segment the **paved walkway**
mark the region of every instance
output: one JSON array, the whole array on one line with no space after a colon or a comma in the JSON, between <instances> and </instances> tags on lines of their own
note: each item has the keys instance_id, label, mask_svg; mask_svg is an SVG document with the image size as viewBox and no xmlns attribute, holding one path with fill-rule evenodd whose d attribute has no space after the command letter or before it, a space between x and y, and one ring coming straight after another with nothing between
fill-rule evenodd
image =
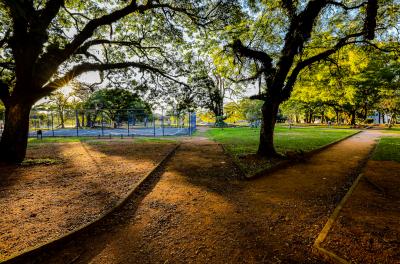
<instances>
[{"instance_id":1,"label":"paved walkway","mask_svg":"<svg viewBox=\"0 0 400 264\"><path fill-rule=\"evenodd\" d=\"M360 162L365 159L372 148L378 135L371 131L365 131L317 154L302 164L293 165L256 180L245 182L235 180L236 174L229 161L217 144L204 140L184 142L173 158L167 165L162 175L141 194L131 200L122 211L110 217L104 224L66 244L63 249L42 259L54 263L294 263L321 263L320 259L311 253L311 246L335 206L341 198L357 173Z\"/></svg>"}]
</instances>

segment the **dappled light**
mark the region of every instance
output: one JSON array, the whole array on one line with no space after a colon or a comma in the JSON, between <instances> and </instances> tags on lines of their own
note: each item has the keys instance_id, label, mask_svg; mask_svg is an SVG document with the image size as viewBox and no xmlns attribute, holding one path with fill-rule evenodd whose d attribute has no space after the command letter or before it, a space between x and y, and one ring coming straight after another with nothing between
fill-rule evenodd
<instances>
[{"instance_id":1,"label":"dappled light","mask_svg":"<svg viewBox=\"0 0 400 264\"><path fill-rule=\"evenodd\" d=\"M400 263L399 167L400 159L400 0L275 0L149 0L143 1L67 0L2 0L0 7L0 262L16 264L159 263L302 263L313 264L336 263Z\"/></svg>"}]
</instances>

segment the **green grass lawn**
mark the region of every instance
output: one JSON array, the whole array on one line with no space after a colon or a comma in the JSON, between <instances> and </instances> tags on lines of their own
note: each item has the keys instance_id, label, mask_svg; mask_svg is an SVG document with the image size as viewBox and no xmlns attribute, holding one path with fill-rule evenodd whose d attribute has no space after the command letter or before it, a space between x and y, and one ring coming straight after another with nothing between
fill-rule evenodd
<instances>
[{"instance_id":1,"label":"green grass lawn","mask_svg":"<svg viewBox=\"0 0 400 264\"><path fill-rule=\"evenodd\" d=\"M277 151L283 154L287 151L302 151L307 152L321 147L325 145L355 133L359 130L347 129L310 128L294 128L290 129L286 127L276 127L275 132L275 144ZM232 154L236 155L256 153L259 141L259 129L251 128L231 128L217 129L209 129L206 134L210 138L225 145L226 147Z\"/></svg>"},{"instance_id":2,"label":"green grass lawn","mask_svg":"<svg viewBox=\"0 0 400 264\"><path fill-rule=\"evenodd\" d=\"M382 138L381 138L375 151L372 158L374 160L382 160L395 161L400 162L400 137L384 137Z\"/></svg>"},{"instance_id":3,"label":"green grass lawn","mask_svg":"<svg viewBox=\"0 0 400 264\"><path fill-rule=\"evenodd\" d=\"M391 133L400 134L400 127L393 127L391 128L387 128L383 130L381 130L381 132L386 133Z\"/></svg>"},{"instance_id":4,"label":"green grass lawn","mask_svg":"<svg viewBox=\"0 0 400 264\"><path fill-rule=\"evenodd\" d=\"M282 162L282 159L278 159L250 158L251 159L243 158L248 154L253 154L257 151L259 140L259 129L251 128L215 128L207 131L206 135L210 138L224 145L227 150L232 154L236 163L248 177L252 177L258 173L271 168ZM284 154L288 151L307 152L319 148L357 132L359 130L351 129L315 128L306 127L304 128L292 128L290 129L286 126L279 126L275 128L275 147L279 153Z\"/></svg>"},{"instance_id":5,"label":"green grass lawn","mask_svg":"<svg viewBox=\"0 0 400 264\"><path fill-rule=\"evenodd\" d=\"M28 144L32 144L51 143L63 143L76 142L85 141L90 139L92 138L84 137L44 137L43 139L31 138L28 139Z\"/></svg>"}]
</instances>

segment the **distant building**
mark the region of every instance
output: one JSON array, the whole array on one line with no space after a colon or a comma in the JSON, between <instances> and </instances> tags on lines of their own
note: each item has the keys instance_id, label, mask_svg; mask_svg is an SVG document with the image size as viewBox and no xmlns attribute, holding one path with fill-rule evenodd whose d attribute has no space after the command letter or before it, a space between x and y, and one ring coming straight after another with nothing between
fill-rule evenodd
<instances>
[{"instance_id":1,"label":"distant building","mask_svg":"<svg viewBox=\"0 0 400 264\"><path fill-rule=\"evenodd\" d=\"M371 119L374 121L371 123L376 124L386 124L390 122L391 116L386 114L381 114L377 111L374 111L372 115L370 115L366 118Z\"/></svg>"}]
</instances>

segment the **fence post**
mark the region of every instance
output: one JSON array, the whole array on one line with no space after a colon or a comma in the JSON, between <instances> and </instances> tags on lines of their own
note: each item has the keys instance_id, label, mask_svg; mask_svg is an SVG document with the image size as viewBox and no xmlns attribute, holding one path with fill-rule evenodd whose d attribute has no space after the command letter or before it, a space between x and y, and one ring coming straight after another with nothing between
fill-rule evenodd
<instances>
[{"instance_id":1,"label":"fence post","mask_svg":"<svg viewBox=\"0 0 400 264\"><path fill-rule=\"evenodd\" d=\"M55 136L54 131L54 124L53 120L54 122L53 113L51 110L51 122L52 136L54 137Z\"/></svg>"},{"instance_id":2,"label":"fence post","mask_svg":"<svg viewBox=\"0 0 400 264\"><path fill-rule=\"evenodd\" d=\"M130 134L129 119L130 115L129 117L129 110L127 110L127 127L128 137Z\"/></svg>"},{"instance_id":3,"label":"fence post","mask_svg":"<svg viewBox=\"0 0 400 264\"><path fill-rule=\"evenodd\" d=\"M102 110L101 112L101 126L102 136L104 136L104 116Z\"/></svg>"},{"instance_id":4,"label":"fence post","mask_svg":"<svg viewBox=\"0 0 400 264\"><path fill-rule=\"evenodd\" d=\"M153 113L153 132L155 138L156 136L156 131L155 118Z\"/></svg>"},{"instance_id":5,"label":"fence post","mask_svg":"<svg viewBox=\"0 0 400 264\"><path fill-rule=\"evenodd\" d=\"M79 136L79 124L78 115L78 111L79 110L75 109L76 124L76 134L78 138Z\"/></svg>"},{"instance_id":6,"label":"fence post","mask_svg":"<svg viewBox=\"0 0 400 264\"><path fill-rule=\"evenodd\" d=\"M189 115L188 122L188 131L190 137L191 135L191 115L189 110L188 115Z\"/></svg>"},{"instance_id":7,"label":"fence post","mask_svg":"<svg viewBox=\"0 0 400 264\"><path fill-rule=\"evenodd\" d=\"M164 136L165 135L164 130L164 108L162 108L161 124L162 128L162 135Z\"/></svg>"}]
</instances>

